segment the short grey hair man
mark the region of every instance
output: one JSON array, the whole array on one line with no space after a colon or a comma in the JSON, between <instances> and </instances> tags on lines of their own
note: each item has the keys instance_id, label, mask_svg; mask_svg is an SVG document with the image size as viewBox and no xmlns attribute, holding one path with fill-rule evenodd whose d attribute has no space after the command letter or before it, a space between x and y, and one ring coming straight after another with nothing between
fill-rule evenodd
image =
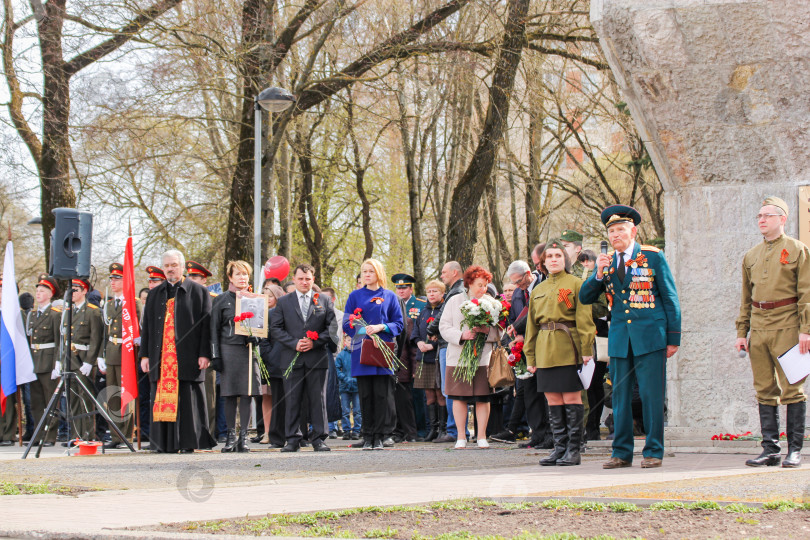
<instances>
[{"instance_id":1,"label":"short grey hair man","mask_svg":"<svg viewBox=\"0 0 810 540\"><path fill-rule=\"evenodd\" d=\"M507 276L509 277L517 275L522 275L527 272L531 272L531 267L530 269L529 264L522 260L517 260L512 262L509 266L507 270Z\"/></svg>"},{"instance_id":2,"label":"short grey hair man","mask_svg":"<svg viewBox=\"0 0 810 540\"><path fill-rule=\"evenodd\" d=\"M185 258L182 252L176 249L167 250L162 256L161 261L165 262L166 259L171 258L177 258L181 267L185 269Z\"/></svg>"}]
</instances>

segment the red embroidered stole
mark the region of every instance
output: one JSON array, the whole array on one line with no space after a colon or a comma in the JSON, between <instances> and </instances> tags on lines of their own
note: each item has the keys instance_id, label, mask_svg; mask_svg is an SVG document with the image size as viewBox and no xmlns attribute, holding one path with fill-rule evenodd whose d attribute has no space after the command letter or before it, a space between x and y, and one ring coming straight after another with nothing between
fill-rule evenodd
<instances>
[{"instance_id":1,"label":"red embroidered stole","mask_svg":"<svg viewBox=\"0 0 810 540\"><path fill-rule=\"evenodd\" d=\"M153 422L175 422L177 418L178 392L179 387L178 374L178 366L175 337L175 316L174 312L175 298L167 300L165 319L163 331L162 350L160 368L160 377L157 388L153 410Z\"/></svg>"}]
</instances>

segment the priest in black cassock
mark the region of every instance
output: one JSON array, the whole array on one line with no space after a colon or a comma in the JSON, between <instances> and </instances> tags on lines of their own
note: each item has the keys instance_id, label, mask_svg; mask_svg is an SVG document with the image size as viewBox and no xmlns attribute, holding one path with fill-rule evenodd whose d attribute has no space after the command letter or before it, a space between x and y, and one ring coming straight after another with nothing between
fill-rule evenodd
<instances>
[{"instance_id":1,"label":"priest in black cassock","mask_svg":"<svg viewBox=\"0 0 810 540\"><path fill-rule=\"evenodd\" d=\"M216 440L209 434L204 385L205 369L209 367L210 353L210 327L211 297L206 288L182 276L185 263L183 254L174 249L163 254L162 265L167 280L149 292L143 314L141 337L142 370L148 372L151 385L152 423L150 431L151 450L165 453L189 453L197 449L208 449L216 446Z\"/></svg>"}]
</instances>

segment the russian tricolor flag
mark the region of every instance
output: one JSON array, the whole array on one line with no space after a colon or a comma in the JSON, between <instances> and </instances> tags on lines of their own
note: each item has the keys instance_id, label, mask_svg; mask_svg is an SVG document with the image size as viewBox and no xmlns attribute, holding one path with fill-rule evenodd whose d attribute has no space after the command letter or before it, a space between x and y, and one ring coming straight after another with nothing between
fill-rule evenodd
<instances>
[{"instance_id":1,"label":"russian tricolor flag","mask_svg":"<svg viewBox=\"0 0 810 540\"><path fill-rule=\"evenodd\" d=\"M2 304L0 312L0 413L5 413L7 398L16 392L17 386L36 380L32 359L24 328L16 285L13 250L12 242L10 240L6 247L3 271L3 279Z\"/></svg>"}]
</instances>

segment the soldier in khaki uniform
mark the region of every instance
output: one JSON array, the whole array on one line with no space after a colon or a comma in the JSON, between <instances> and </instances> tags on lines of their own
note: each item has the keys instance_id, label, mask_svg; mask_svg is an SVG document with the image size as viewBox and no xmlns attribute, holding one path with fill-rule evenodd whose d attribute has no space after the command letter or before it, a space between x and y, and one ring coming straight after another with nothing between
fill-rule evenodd
<instances>
[{"instance_id":1,"label":"soldier in khaki uniform","mask_svg":"<svg viewBox=\"0 0 810 540\"><path fill-rule=\"evenodd\" d=\"M78 278L72 280L72 291L73 309L71 330L72 334L71 357L71 368L84 383L89 390L93 391L93 371L97 364L101 371L106 371L106 366L103 359L99 358L104 335L103 322L100 309L86 301L86 296L92 286L84 279ZM72 415L76 415L95 411L95 405L83 390L71 387L70 405ZM88 416L74 421L76 431L72 434L84 440L88 440L93 432L93 418ZM67 446L69 442L62 445Z\"/></svg>"},{"instance_id":2,"label":"soldier in khaki uniform","mask_svg":"<svg viewBox=\"0 0 810 540\"><path fill-rule=\"evenodd\" d=\"M57 281L45 273L39 277L35 295L37 309L31 311L27 317L26 326L37 380L31 382L31 397L33 413L36 424L40 421L57 385L62 365L57 363L61 334L60 330L62 310L51 305L52 299L61 297ZM54 446L57 434L54 417L43 440L43 446Z\"/></svg>"},{"instance_id":3,"label":"soldier in khaki uniform","mask_svg":"<svg viewBox=\"0 0 810 540\"><path fill-rule=\"evenodd\" d=\"M134 427L134 400L128 404L126 414L122 416L121 411L120 392L122 377L121 363L122 359L122 334L124 294L123 287L123 266L119 263L112 263L109 267L110 290L113 294L114 299L105 303L103 310L106 338L104 342L105 352L107 399L106 403L110 416L127 439L131 439ZM124 444L116 432L111 430L111 440L103 446L108 449L117 448ZM135 303L135 312L140 314L140 303L136 298Z\"/></svg>"},{"instance_id":4,"label":"soldier in khaki uniform","mask_svg":"<svg viewBox=\"0 0 810 540\"><path fill-rule=\"evenodd\" d=\"M802 243L783 234L789 208L784 201L776 197L767 197L757 216L758 225L764 241L748 251L743 259L742 274L742 297L740 314L736 322L737 332L736 347L738 351L748 350L759 407L763 451L759 457L745 461L748 466L774 466L780 463L778 404L787 405L786 429L788 442L788 453L781 466L791 468L800 466L805 427L806 397L802 387L804 380L789 385L777 358L798 343L802 354L810 351L810 250Z\"/></svg>"}]
</instances>

